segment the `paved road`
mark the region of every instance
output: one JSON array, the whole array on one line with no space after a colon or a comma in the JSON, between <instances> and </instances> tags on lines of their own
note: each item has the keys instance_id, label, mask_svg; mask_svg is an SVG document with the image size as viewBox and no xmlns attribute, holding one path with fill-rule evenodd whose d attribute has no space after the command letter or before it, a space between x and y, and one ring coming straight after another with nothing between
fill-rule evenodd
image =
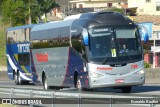
<instances>
[{"instance_id":1,"label":"paved road","mask_svg":"<svg viewBox=\"0 0 160 107\"><path fill-rule=\"evenodd\" d=\"M134 94L138 94L151 95L160 95L160 84L146 84L142 86L134 86L132 90L133 95ZM15 85L14 81L0 81L0 87L9 87L22 88L37 89L43 89L42 85L41 84L37 84L35 85L31 83L32 84L26 85ZM116 93L121 93L121 90L117 89L106 88L103 88L99 89L95 91L92 91L96 93L98 92L103 93L107 92ZM64 88L66 89L62 89L62 91L77 91L76 89L70 88Z\"/></svg>"},{"instance_id":2,"label":"paved road","mask_svg":"<svg viewBox=\"0 0 160 107\"><path fill-rule=\"evenodd\" d=\"M137 94L154 95L160 95L160 85L156 84L149 85L145 84L144 86L137 86L133 87L133 91L132 94ZM35 84L24 85L20 85L22 86L15 85L14 81L0 81L0 87L10 87L21 88L38 89L43 89L43 88L40 84L34 85ZM111 93L121 93L121 91L117 89L113 89L115 90L108 88L103 88L92 92L88 92L90 93L97 94L107 94L108 92ZM121 104L114 104L113 107L150 107L147 105L137 105ZM98 107L96 106L105 107L110 107L110 105L108 104L83 104L85 105L81 105L81 107ZM57 104L54 106L59 107L76 107L79 105L75 104L65 104L61 105ZM63 91L78 92L76 89L72 88L66 88L59 91ZM2 93L0 91L0 97L3 98L10 98L10 94ZM45 106L50 107L53 105L41 105L39 106L34 106L37 107L43 107ZM29 94L28 96L23 96L25 99L25 97L28 98ZM85 92L81 92L84 93L88 93L86 90ZM156 105L156 107L159 107L159 105ZM18 95L17 97L19 98L20 96ZM15 98L15 95L14 96Z\"/></svg>"}]
</instances>

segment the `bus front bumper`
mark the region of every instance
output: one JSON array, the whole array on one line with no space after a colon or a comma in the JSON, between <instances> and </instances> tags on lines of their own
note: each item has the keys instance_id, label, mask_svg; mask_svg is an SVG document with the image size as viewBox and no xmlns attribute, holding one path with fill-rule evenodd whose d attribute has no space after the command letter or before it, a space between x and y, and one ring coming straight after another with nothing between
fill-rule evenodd
<instances>
[{"instance_id":1,"label":"bus front bumper","mask_svg":"<svg viewBox=\"0 0 160 107\"><path fill-rule=\"evenodd\" d=\"M140 74L142 75L138 74L131 74L133 75L129 75L123 76L124 75L118 76L104 76L101 78L90 78L89 80L89 84L90 88L96 88L111 87L117 87L130 86L143 85L145 82L145 74Z\"/></svg>"}]
</instances>

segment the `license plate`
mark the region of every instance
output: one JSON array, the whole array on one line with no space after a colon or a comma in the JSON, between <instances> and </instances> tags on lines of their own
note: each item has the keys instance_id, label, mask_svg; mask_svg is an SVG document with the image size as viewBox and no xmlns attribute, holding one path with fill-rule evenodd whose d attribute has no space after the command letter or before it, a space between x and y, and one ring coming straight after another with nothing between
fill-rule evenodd
<instances>
[{"instance_id":1,"label":"license plate","mask_svg":"<svg viewBox=\"0 0 160 107\"><path fill-rule=\"evenodd\" d=\"M124 83L124 79L118 79L114 81L117 83Z\"/></svg>"}]
</instances>

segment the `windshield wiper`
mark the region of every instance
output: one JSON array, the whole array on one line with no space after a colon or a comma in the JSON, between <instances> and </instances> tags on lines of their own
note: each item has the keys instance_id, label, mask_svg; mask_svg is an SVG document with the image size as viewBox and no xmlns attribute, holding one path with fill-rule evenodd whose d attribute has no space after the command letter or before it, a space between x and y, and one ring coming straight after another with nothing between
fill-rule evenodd
<instances>
[{"instance_id":1,"label":"windshield wiper","mask_svg":"<svg viewBox=\"0 0 160 107\"><path fill-rule=\"evenodd\" d=\"M126 51L124 52L127 57L131 60L132 60L131 56L129 55L128 54Z\"/></svg>"},{"instance_id":2,"label":"windshield wiper","mask_svg":"<svg viewBox=\"0 0 160 107\"><path fill-rule=\"evenodd\" d=\"M108 53L104 56L106 57L102 60L102 64L106 64L106 63L108 59L111 54L109 53Z\"/></svg>"}]
</instances>

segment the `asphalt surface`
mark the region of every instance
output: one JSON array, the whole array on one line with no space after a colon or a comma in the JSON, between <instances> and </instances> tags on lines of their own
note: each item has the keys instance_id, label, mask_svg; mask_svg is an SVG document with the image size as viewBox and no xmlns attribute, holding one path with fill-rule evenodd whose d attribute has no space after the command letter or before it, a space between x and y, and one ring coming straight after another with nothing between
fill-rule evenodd
<instances>
[{"instance_id":1,"label":"asphalt surface","mask_svg":"<svg viewBox=\"0 0 160 107\"><path fill-rule=\"evenodd\" d=\"M134 86L132 90L132 94L131 92L130 94L152 95L159 95L160 97L160 84L146 84L143 86ZM15 85L14 81L0 81L0 87L17 88L34 89L38 89L42 90L43 88L41 84L36 84L36 85L32 83L31 83L28 85ZM114 94L119 93L120 93L124 94L120 91L122 90L116 89L106 88L102 88L97 90L91 91L83 91L80 93L86 93L101 94L116 93ZM147 105L145 105L141 104L140 105L132 104L134 105L130 104L115 104L111 106L114 107L150 107ZM82 104L81 107L98 107L96 106L103 107L111 107L110 104ZM63 101L62 104L55 104L54 106L59 107L79 107L79 105L77 104L63 104ZM80 92L79 91L73 88L65 88L58 91L76 92ZM5 93L1 93L0 91L0 98L10 98L10 94L8 93L9 94ZM48 104L49 105L44 104L46 105L36 105L32 107L51 107L54 105ZM28 96L23 96L25 99L25 97L28 98ZM160 105L156 106L154 107L160 107ZM16 97L20 97L19 95ZM53 90L55 89L50 89Z\"/></svg>"},{"instance_id":2,"label":"asphalt surface","mask_svg":"<svg viewBox=\"0 0 160 107\"><path fill-rule=\"evenodd\" d=\"M131 95L132 94L137 94L152 95L159 95L160 97L160 84L146 84L142 86L133 86L132 91ZM28 85L15 85L14 81L0 81L0 87L9 87L18 88L22 88L37 89L43 89L43 86L40 84L36 84L36 85L32 83L31 83ZM109 92L112 93L122 93L120 89L104 88L100 88L102 89L99 89L91 91L91 92L95 93L93 92L98 93L96 92L103 93ZM61 91L77 91L76 89L72 88L65 88L63 89L59 90ZM50 89L53 90L55 89ZM86 92L85 90L84 92Z\"/></svg>"}]
</instances>

